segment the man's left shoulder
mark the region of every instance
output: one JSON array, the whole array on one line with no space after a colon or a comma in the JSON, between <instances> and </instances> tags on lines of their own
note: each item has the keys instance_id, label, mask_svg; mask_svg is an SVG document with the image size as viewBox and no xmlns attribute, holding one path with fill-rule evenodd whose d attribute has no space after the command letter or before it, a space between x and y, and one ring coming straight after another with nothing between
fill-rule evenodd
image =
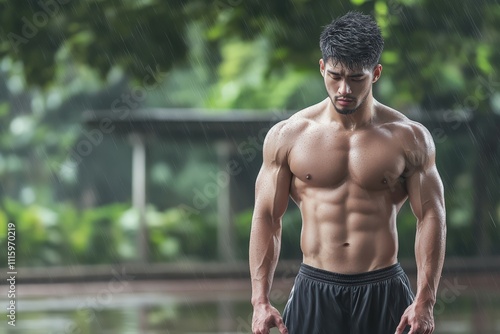
<instances>
[{"instance_id":1,"label":"man's left shoulder","mask_svg":"<svg viewBox=\"0 0 500 334\"><path fill-rule=\"evenodd\" d=\"M383 126L390 131L395 143L400 146L406 162L406 166L407 174L411 174L415 171L421 169L425 169L434 163L435 151L435 147L432 136L427 128L422 124L416 121L410 119L400 112L396 111L395 109L387 108L385 112L386 118Z\"/></svg>"},{"instance_id":2,"label":"man's left shoulder","mask_svg":"<svg viewBox=\"0 0 500 334\"><path fill-rule=\"evenodd\" d=\"M393 135L403 144L409 148L412 146L423 147L421 148L430 147L428 148L434 147L432 136L427 128L422 124L416 121L410 119L402 113L392 108L383 105L381 109L381 114L383 118L382 125L390 130Z\"/></svg>"}]
</instances>

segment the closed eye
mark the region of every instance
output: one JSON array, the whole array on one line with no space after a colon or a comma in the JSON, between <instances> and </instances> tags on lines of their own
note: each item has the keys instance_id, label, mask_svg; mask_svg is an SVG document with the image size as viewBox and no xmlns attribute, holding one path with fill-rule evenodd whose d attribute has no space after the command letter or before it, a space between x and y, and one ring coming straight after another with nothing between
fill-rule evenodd
<instances>
[{"instance_id":1,"label":"closed eye","mask_svg":"<svg viewBox=\"0 0 500 334\"><path fill-rule=\"evenodd\" d=\"M365 79L365 75L360 73L358 74L356 74L347 76L347 77L350 81L359 82L363 81ZM329 75L333 80L338 81L342 79L342 77L339 73L328 71L327 71Z\"/></svg>"}]
</instances>

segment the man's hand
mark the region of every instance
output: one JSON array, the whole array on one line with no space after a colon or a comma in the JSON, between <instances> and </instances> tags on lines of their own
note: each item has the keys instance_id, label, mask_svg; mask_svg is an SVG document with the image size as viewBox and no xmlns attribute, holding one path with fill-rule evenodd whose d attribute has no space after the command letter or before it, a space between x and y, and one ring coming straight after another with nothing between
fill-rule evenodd
<instances>
[{"instance_id":1,"label":"man's hand","mask_svg":"<svg viewBox=\"0 0 500 334\"><path fill-rule=\"evenodd\" d=\"M254 306L254 309L252 323L252 334L269 334L270 328L277 327L281 334L288 334L288 331L278 310L269 304L262 304Z\"/></svg>"},{"instance_id":2,"label":"man's hand","mask_svg":"<svg viewBox=\"0 0 500 334\"><path fill-rule=\"evenodd\" d=\"M430 334L434 332L434 327L433 306L427 306L420 303L414 302L406 309L396 330L396 334L402 334L406 326L408 325L412 328L407 334Z\"/></svg>"}]
</instances>

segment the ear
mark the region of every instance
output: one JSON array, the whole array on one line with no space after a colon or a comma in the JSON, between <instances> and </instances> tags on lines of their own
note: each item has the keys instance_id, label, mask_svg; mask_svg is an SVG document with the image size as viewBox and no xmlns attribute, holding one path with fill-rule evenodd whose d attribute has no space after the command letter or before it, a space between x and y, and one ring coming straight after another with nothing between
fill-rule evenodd
<instances>
[{"instance_id":1,"label":"ear","mask_svg":"<svg viewBox=\"0 0 500 334\"><path fill-rule=\"evenodd\" d=\"M377 82L381 75L382 71L383 68L381 64L377 64L374 69L373 72L373 76L372 83L373 83Z\"/></svg>"},{"instance_id":2,"label":"ear","mask_svg":"<svg viewBox=\"0 0 500 334\"><path fill-rule=\"evenodd\" d=\"M323 77L324 77L325 73L325 64L322 58L319 61L320 68L320 72Z\"/></svg>"}]
</instances>

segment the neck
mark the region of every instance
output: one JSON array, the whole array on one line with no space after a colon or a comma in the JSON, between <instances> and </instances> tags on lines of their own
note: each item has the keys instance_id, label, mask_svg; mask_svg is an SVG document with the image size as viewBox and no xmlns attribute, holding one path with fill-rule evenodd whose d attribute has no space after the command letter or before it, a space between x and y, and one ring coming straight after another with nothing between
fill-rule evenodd
<instances>
[{"instance_id":1,"label":"neck","mask_svg":"<svg viewBox=\"0 0 500 334\"><path fill-rule=\"evenodd\" d=\"M336 111L330 99L328 99L328 109L331 116L331 120L336 122L342 127L346 130L350 130L353 131L359 128L361 128L372 123L375 107L378 102L375 100L371 94L369 94L364 101L354 112L350 114L344 115Z\"/></svg>"}]
</instances>

